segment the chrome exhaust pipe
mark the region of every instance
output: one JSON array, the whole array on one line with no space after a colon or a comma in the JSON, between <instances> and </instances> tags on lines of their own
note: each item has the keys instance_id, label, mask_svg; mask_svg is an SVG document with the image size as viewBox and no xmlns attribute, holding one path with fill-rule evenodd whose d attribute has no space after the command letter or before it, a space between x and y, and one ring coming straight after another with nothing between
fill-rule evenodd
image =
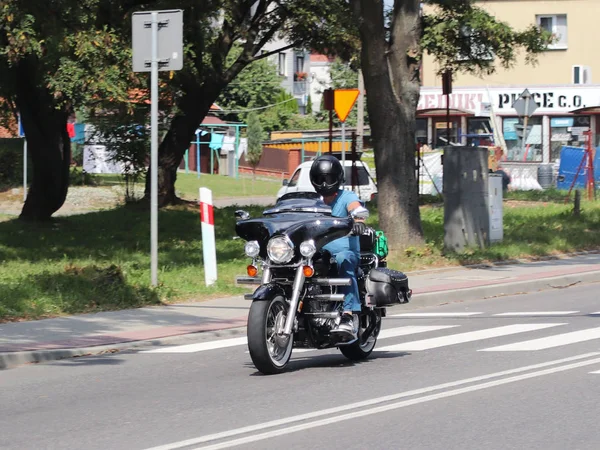
<instances>
[{"instance_id":1,"label":"chrome exhaust pipe","mask_svg":"<svg viewBox=\"0 0 600 450\"><path fill-rule=\"evenodd\" d=\"M334 319L340 316L338 312L318 312L316 313L304 313L305 316L308 316L316 318L325 318Z\"/></svg>"},{"instance_id":2,"label":"chrome exhaust pipe","mask_svg":"<svg viewBox=\"0 0 600 450\"><path fill-rule=\"evenodd\" d=\"M351 286L351 278L317 278L315 279L311 279L310 282L317 285L324 286Z\"/></svg>"},{"instance_id":3,"label":"chrome exhaust pipe","mask_svg":"<svg viewBox=\"0 0 600 450\"><path fill-rule=\"evenodd\" d=\"M345 294L319 294L317 295L307 296L306 299L309 300L323 301L340 302L344 301L345 297Z\"/></svg>"}]
</instances>

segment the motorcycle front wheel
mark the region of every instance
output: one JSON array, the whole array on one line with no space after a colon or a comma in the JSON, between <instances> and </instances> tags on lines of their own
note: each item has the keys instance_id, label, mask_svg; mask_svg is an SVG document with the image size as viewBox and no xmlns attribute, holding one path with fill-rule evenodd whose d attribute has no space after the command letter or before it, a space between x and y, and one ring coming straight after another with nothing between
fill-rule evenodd
<instances>
[{"instance_id":1,"label":"motorcycle front wheel","mask_svg":"<svg viewBox=\"0 0 600 450\"><path fill-rule=\"evenodd\" d=\"M359 327L358 340L352 344L345 346L340 346L339 349L344 356L350 360L357 361L366 359L372 352L375 347L381 327L381 315L378 311L374 311L366 315L366 326L362 327L362 319ZM366 331L372 323L374 326L372 333L368 337L364 336Z\"/></svg>"},{"instance_id":2,"label":"motorcycle front wheel","mask_svg":"<svg viewBox=\"0 0 600 450\"><path fill-rule=\"evenodd\" d=\"M286 337L277 334L277 330L282 329L286 319L289 306L284 297L278 296L271 300L261 301L254 301L251 306L248 319L247 330L248 349L252 360L256 368L263 374L275 374L283 372L290 360L293 344L293 336Z\"/></svg>"}]
</instances>

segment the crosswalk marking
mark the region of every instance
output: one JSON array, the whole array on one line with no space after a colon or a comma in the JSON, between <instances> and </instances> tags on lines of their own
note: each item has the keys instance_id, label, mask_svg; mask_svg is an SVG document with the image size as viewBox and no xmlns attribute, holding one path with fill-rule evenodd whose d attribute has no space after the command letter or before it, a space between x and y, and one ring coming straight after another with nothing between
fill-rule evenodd
<instances>
[{"instance_id":1,"label":"crosswalk marking","mask_svg":"<svg viewBox=\"0 0 600 450\"><path fill-rule=\"evenodd\" d=\"M378 351L386 351L390 352L399 351L418 351L425 350L485 339L544 329L561 325L566 325L563 323L544 323L540 324L520 324L510 325L474 331L410 342L383 347L378 349Z\"/></svg>"},{"instance_id":2,"label":"crosswalk marking","mask_svg":"<svg viewBox=\"0 0 600 450\"><path fill-rule=\"evenodd\" d=\"M445 329L459 327L459 325L441 325L439 326L406 326L382 330L378 337L378 341L385 339L401 336L435 331ZM298 353L303 353L315 351L318 351L318 349L312 348L297 348L293 350L293 354ZM249 351L244 352L249 354Z\"/></svg>"},{"instance_id":3,"label":"crosswalk marking","mask_svg":"<svg viewBox=\"0 0 600 450\"><path fill-rule=\"evenodd\" d=\"M482 312L455 312L451 313L406 313L391 315L387 317L399 317L416 318L420 317L425 318L433 318L440 317L444 318L457 317L466 317L483 314Z\"/></svg>"},{"instance_id":4,"label":"crosswalk marking","mask_svg":"<svg viewBox=\"0 0 600 450\"><path fill-rule=\"evenodd\" d=\"M533 311L529 312L508 312L504 313L494 314L494 316L510 316L516 317L539 316L554 316L567 315L579 313L579 311Z\"/></svg>"},{"instance_id":5,"label":"crosswalk marking","mask_svg":"<svg viewBox=\"0 0 600 450\"><path fill-rule=\"evenodd\" d=\"M547 349L600 338L600 328L592 328L572 332L549 336L548 337L519 342L512 344L498 346L480 350L478 351L488 351L492 352L497 351L534 351Z\"/></svg>"},{"instance_id":6,"label":"crosswalk marking","mask_svg":"<svg viewBox=\"0 0 600 450\"><path fill-rule=\"evenodd\" d=\"M240 338L235 338L223 340L213 341L169 347L150 350L139 352L142 353L191 353L215 349L217 349L243 345L247 343L247 337L238 337Z\"/></svg>"}]
</instances>

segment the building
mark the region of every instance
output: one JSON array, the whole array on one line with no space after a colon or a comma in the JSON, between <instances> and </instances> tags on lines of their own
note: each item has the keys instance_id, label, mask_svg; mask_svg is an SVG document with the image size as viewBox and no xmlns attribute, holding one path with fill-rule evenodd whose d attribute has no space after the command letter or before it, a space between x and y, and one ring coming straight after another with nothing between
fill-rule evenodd
<instances>
[{"instance_id":1,"label":"building","mask_svg":"<svg viewBox=\"0 0 600 450\"><path fill-rule=\"evenodd\" d=\"M600 84L594 84L594 74L600 82L600 60L595 56L595 26L600 7L599 0L485 0L477 3L501 20L508 23L515 29L522 29L535 24L555 34L559 39L540 55L536 66L526 65L524 55L520 55L514 67L507 70L500 68L495 74L481 78L471 75L455 74L450 102L450 140L465 145L489 144L493 140L496 145L505 143L505 165L510 166L516 164L537 166L541 163L556 163L563 145L584 146L587 138L585 132L589 130L593 133L594 144L599 146L600 115ZM446 100L442 93L442 79L437 74L439 68L431 55L425 55L422 70L423 85L418 110L418 140L435 147L445 146L447 133L446 112ZM527 122L528 130L523 139L521 129L523 123L513 105L526 88L537 108Z\"/></svg>"},{"instance_id":2,"label":"building","mask_svg":"<svg viewBox=\"0 0 600 450\"><path fill-rule=\"evenodd\" d=\"M331 73L330 68L335 58L333 57L320 54L311 54L310 57L311 65L310 88L310 95L312 102L312 110L315 112L320 111L323 91L331 86Z\"/></svg>"},{"instance_id":3,"label":"building","mask_svg":"<svg viewBox=\"0 0 600 450\"><path fill-rule=\"evenodd\" d=\"M300 113L305 114L308 101L311 64L310 63L310 53L303 49L291 48L279 51L270 57L271 61L277 66L278 73L281 78L281 85L286 91L294 96L298 103ZM270 52L285 48L288 44L286 40L274 39L263 47L263 52Z\"/></svg>"}]
</instances>

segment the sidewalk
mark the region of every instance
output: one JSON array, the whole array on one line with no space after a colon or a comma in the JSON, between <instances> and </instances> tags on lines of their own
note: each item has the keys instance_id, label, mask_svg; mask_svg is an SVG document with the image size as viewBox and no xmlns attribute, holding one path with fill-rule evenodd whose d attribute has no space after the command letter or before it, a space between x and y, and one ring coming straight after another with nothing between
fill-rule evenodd
<instances>
[{"instance_id":1,"label":"sidewalk","mask_svg":"<svg viewBox=\"0 0 600 450\"><path fill-rule=\"evenodd\" d=\"M65 317L26 322L0 324L0 370L25 363L51 360L130 347L136 343L151 341L157 343L162 339L202 332L243 334L250 302L240 296L207 301ZM403 309L437 305L449 302L469 300L562 287L581 282L600 282L600 254L584 254L566 258L529 263L511 264L500 264L487 267L457 267L431 270L409 273L409 282L414 298Z\"/></svg>"}]
</instances>

